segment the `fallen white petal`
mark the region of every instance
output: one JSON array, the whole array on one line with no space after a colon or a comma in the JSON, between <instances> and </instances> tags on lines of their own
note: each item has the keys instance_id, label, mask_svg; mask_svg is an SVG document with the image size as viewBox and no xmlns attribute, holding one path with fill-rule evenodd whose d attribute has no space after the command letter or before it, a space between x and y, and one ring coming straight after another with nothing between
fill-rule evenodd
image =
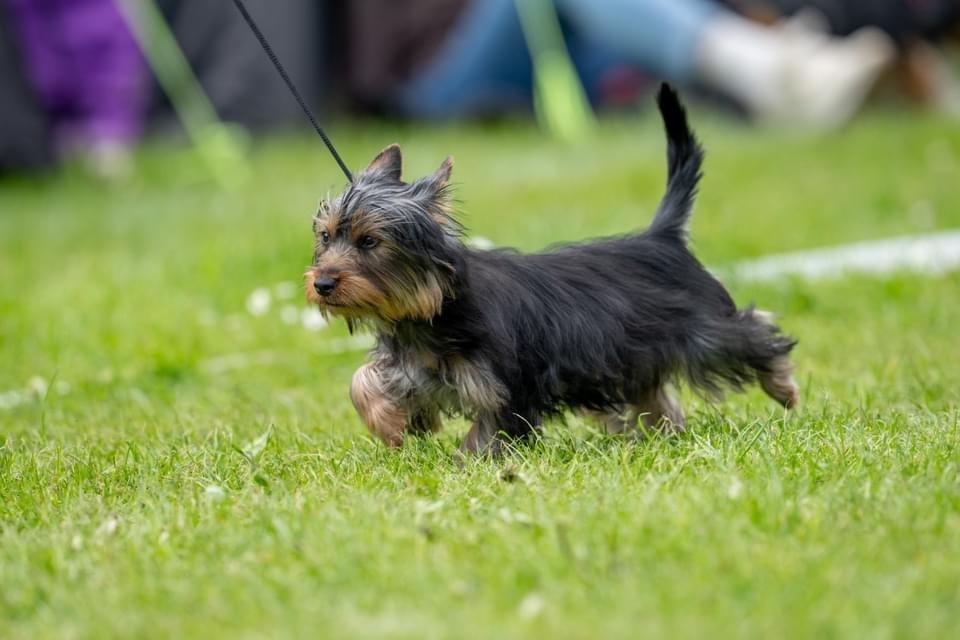
<instances>
[{"instance_id":1,"label":"fallen white petal","mask_svg":"<svg viewBox=\"0 0 960 640\"><path fill-rule=\"evenodd\" d=\"M263 316L269 311L271 304L271 296L270 291L264 288L258 288L251 293L247 299L246 304L246 308L249 313L254 316Z\"/></svg>"}]
</instances>

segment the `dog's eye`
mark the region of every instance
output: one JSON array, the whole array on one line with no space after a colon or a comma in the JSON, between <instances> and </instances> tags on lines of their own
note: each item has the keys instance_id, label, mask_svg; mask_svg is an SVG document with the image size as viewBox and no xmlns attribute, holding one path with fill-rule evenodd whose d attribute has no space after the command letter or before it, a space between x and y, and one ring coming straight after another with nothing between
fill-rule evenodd
<instances>
[{"instance_id":1,"label":"dog's eye","mask_svg":"<svg viewBox=\"0 0 960 640\"><path fill-rule=\"evenodd\" d=\"M320 238L323 245L325 245L329 244L330 238L330 234L326 231L322 231L320 234Z\"/></svg>"},{"instance_id":2,"label":"dog's eye","mask_svg":"<svg viewBox=\"0 0 960 640\"><path fill-rule=\"evenodd\" d=\"M375 247L378 243L377 239L373 237L368 235L369 236L363 236L358 244L361 249L371 249Z\"/></svg>"}]
</instances>

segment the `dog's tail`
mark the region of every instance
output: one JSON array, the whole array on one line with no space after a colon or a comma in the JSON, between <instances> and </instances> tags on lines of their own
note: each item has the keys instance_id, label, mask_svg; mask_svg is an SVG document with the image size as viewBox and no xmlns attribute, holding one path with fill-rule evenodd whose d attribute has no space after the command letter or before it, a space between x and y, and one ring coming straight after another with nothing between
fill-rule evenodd
<instances>
[{"instance_id":1,"label":"dog's tail","mask_svg":"<svg viewBox=\"0 0 960 640\"><path fill-rule=\"evenodd\" d=\"M649 230L652 234L664 235L683 240L686 236L687 223L690 217L700 178L704 152L697 139L689 127L685 111L676 92L668 84L661 84L657 100L667 135L668 180L666 193L659 206Z\"/></svg>"}]
</instances>

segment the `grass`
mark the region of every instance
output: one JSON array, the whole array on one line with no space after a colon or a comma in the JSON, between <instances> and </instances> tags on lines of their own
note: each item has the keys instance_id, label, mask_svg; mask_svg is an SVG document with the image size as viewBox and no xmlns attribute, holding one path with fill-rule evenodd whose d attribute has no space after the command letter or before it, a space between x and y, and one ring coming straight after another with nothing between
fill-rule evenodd
<instances>
[{"instance_id":1,"label":"grass","mask_svg":"<svg viewBox=\"0 0 960 640\"><path fill-rule=\"evenodd\" d=\"M367 439L345 392L364 350L336 324L317 333L284 321L303 308L296 294L257 317L244 309L251 290L265 287L284 298L310 256L310 217L319 195L339 184L335 168L313 139L275 141L251 151L257 181L229 194L209 182L194 157L181 150L153 146L139 156L135 176L121 185L101 185L72 169L52 180L0 183L0 588L0 637L584 637L952 637L960 624L960 349L956 329L960 275L841 278L830 282L729 283L737 300L781 311L784 326L802 340L797 355L805 397L802 411L785 416L755 391L714 407L689 397L691 431L682 437L628 445L575 421L549 428L541 441L502 460L459 463L453 453L465 424L454 421L444 435L393 453ZM960 131L949 122L876 113L839 135L807 138L753 131L715 120L701 126L710 154L693 233L699 254L713 266L756 255L960 225ZM527 249L644 225L663 187L663 148L657 122L606 122L595 141L576 150L551 143L523 125L429 130L355 126L337 131L346 156L358 165L390 141L404 142L410 175L426 173L453 151L466 221L473 233Z\"/></svg>"}]
</instances>

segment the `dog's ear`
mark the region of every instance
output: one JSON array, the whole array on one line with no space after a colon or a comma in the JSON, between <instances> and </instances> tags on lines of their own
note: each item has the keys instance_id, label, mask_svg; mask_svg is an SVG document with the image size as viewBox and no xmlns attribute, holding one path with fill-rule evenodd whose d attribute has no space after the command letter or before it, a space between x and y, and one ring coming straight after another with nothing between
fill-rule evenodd
<instances>
[{"instance_id":1,"label":"dog's ear","mask_svg":"<svg viewBox=\"0 0 960 640\"><path fill-rule=\"evenodd\" d=\"M382 173L394 180L400 181L402 173L402 154L399 145L395 144L391 144L379 153L363 172L368 173Z\"/></svg>"},{"instance_id":2,"label":"dog's ear","mask_svg":"<svg viewBox=\"0 0 960 640\"><path fill-rule=\"evenodd\" d=\"M454 162L453 157L448 156L434 173L426 179L428 190L431 200L431 213L435 221L451 236L457 236L463 230L454 217L452 192L449 184Z\"/></svg>"},{"instance_id":3,"label":"dog's ear","mask_svg":"<svg viewBox=\"0 0 960 640\"><path fill-rule=\"evenodd\" d=\"M450 179L454 163L454 160L452 156L448 156L430 178L430 182L433 188L438 191L447 187Z\"/></svg>"}]
</instances>

